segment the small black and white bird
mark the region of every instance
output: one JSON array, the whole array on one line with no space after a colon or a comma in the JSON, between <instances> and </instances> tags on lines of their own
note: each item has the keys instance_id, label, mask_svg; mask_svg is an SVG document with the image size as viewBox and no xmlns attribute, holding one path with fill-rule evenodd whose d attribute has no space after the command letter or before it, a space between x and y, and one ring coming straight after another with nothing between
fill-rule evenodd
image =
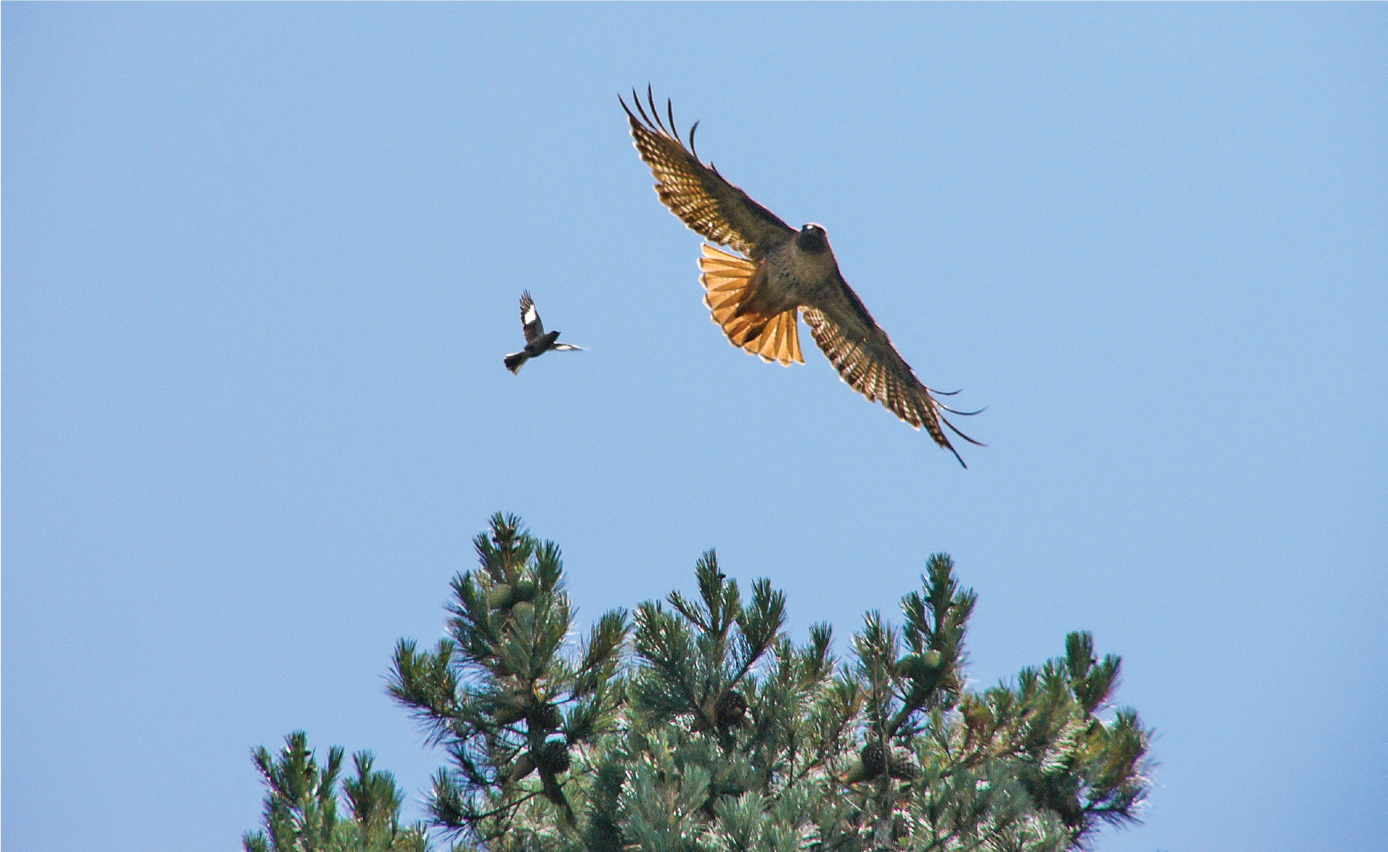
<instances>
[{"instance_id":1,"label":"small black and white bird","mask_svg":"<svg viewBox=\"0 0 1388 852\"><path fill-rule=\"evenodd\" d=\"M560 331L546 332L533 301L528 291L524 291L520 300L521 317L526 344L524 350L504 356L504 364L513 374L518 372L522 365L531 358L539 356L549 350L567 351L580 350L585 348L565 343L556 343Z\"/></svg>"}]
</instances>

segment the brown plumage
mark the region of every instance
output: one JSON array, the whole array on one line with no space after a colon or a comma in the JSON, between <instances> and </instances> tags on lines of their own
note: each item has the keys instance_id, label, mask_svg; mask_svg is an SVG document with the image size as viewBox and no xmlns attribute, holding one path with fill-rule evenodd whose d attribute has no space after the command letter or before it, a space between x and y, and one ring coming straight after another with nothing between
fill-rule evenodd
<instances>
[{"instance_id":1,"label":"brown plumage","mask_svg":"<svg viewBox=\"0 0 1388 852\"><path fill-rule=\"evenodd\" d=\"M741 253L741 257L705 244L699 262L706 306L731 343L765 360L787 365L802 362L797 319L801 311L815 341L845 382L871 401L877 401L915 429L924 427L935 441L964 464L940 424L968 442L982 446L945 419L944 412L969 415L944 406L917 377L841 275L823 228L810 222L797 231L722 177L712 165L701 163L693 146L697 123L689 130L687 146L677 133L670 102L662 118L649 88L645 107L634 91L631 108L621 99L638 152L656 179L655 189L662 202L690 228L710 240Z\"/></svg>"}]
</instances>

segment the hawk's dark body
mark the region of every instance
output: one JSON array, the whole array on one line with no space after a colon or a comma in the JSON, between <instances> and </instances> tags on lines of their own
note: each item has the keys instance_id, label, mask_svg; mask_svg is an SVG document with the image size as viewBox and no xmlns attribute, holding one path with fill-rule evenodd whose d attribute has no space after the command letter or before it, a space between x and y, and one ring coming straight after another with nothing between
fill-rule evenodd
<instances>
[{"instance_id":1,"label":"hawk's dark body","mask_svg":"<svg viewBox=\"0 0 1388 852\"><path fill-rule=\"evenodd\" d=\"M925 428L936 442L963 462L940 426L977 445L944 418L947 408L921 383L841 275L823 228L811 222L797 231L721 176L716 169L701 162L694 150L694 127L690 129L688 147L678 136L668 103L666 126L648 90L649 113L633 92L635 112L623 102L636 148L656 179L655 189L662 202L689 227L711 241L735 249L743 258L705 244L700 264L707 305L731 343L768 361L804 363L799 346L797 318L801 310L815 340L845 382L871 401L878 401L913 428Z\"/></svg>"}]
</instances>

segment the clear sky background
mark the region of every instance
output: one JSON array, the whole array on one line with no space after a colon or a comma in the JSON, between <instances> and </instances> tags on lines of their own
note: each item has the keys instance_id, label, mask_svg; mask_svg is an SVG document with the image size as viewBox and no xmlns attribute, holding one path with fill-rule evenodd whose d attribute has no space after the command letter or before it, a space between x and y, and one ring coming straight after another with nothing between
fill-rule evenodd
<instances>
[{"instance_id":1,"label":"clear sky background","mask_svg":"<svg viewBox=\"0 0 1388 852\"><path fill-rule=\"evenodd\" d=\"M980 598L968 645L979 687L1062 652L1065 632L1084 628L1125 663L1119 698L1157 729L1155 785L1143 826L1100 836L1101 850L1370 849L1388 837L1388 580L1388 6L1356 5L33 5L3 4L3 843L6 850L230 850L258 823L262 791L248 755L303 727L316 747L372 748L410 794L409 817L444 759L383 692L393 642L441 636L450 576L474 565L470 539L501 509L562 546L580 620L692 586L694 560L709 546L742 582L764 575L788 593L794 637L826 619L844 640L870 608L893 614L934 551L947 551ZM790 222L825 224L845 275L923 381L987 412L963 424L990 447L962 449L970 468L848 389L802 332L805 366L771 366L729 347L700 302L697 238L658 203L616 97L651 82L729 179ZM591 351L548 355L512 377L500 359L520 344L517 298L528 287L548 326Z\"/></svg>"}]
</instances>

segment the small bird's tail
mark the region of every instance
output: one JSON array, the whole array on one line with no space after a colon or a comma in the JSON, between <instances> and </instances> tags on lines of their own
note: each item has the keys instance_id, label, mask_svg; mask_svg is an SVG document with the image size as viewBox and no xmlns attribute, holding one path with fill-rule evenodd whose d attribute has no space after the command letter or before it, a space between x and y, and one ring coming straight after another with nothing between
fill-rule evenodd
<instances>
[{"instance_id":1,"label":"small bird's tail","mask_svg":"<svg viewBox=\"0 0 1388 852\"><path fill-rule=\"evenodd\" d=\"M524 363L529 359L529 355L523 351L504 356L504 366L515 375Z\"/></svg>"},{"instance_id":2,"label":"small bird's tail","mask_svg":"<svg viewBox=\"0 0 1388 852\"><path fill-rule=\"evenodd\" d=\"M754 294L757 283L757 266L750 261L704 243L699 265L702 271L700 282L706 288L705 304L711 309L713 321L721 327L731 343L769 362L774 361L787 366L792 363L804 363L798 339L797 308L773 315L738 309Z\"/></svg>"}]
</instances>

